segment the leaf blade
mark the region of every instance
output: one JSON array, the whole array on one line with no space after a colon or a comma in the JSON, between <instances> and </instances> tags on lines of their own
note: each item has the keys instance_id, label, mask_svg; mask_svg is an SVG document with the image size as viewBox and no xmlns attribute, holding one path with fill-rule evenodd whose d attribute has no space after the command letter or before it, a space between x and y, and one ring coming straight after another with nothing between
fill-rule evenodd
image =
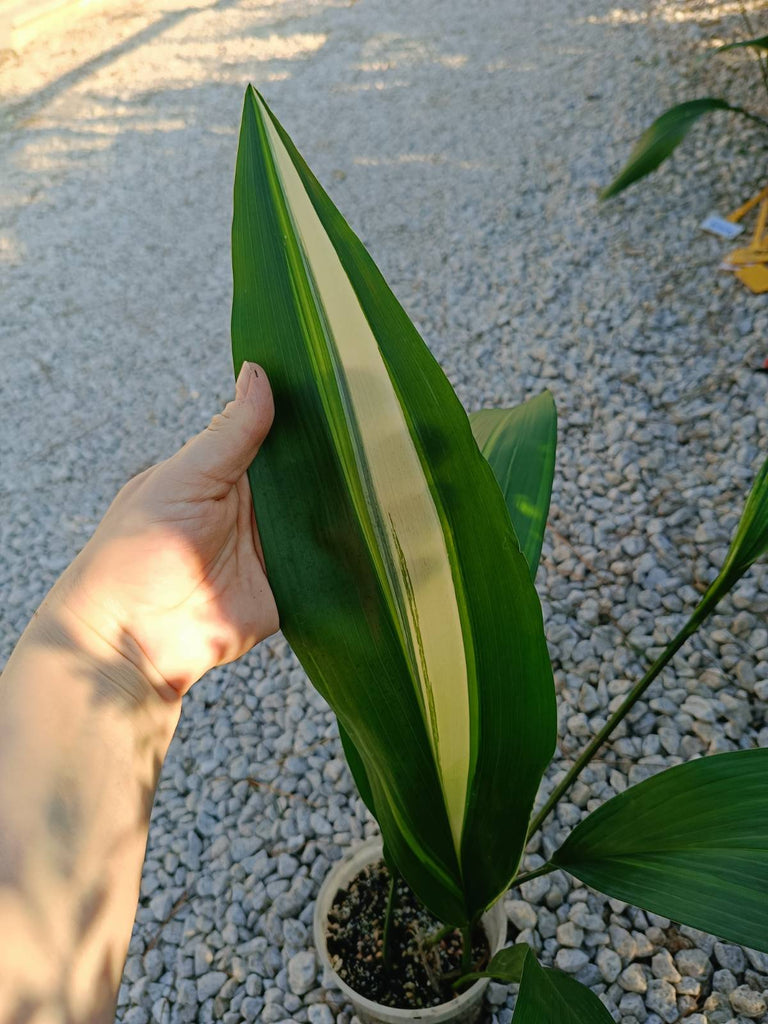
<instances>
[{"instance_id":1,"label":"leaf blade","mask_svg":"<svg viewBox=\"0 0 768 1024\"><path fill-rule=\"evenodd\" d=\"M351 738L341 723L338 724L340 740L345 757L361 798L372 815L376 818L375 803L372 788L366 772L365 765Z\"/></svg>"},{"instance_id":2,"label":"leaf blade","mask_svg":"<svg viewBox=\"0 0 768 1024\"><path fill-rule=\"evenodd\" d=\"M739 578L761 557L768 552L768 458L766 458L757 474L749 493L747 500L718 579L734 581Z\"/></svg>"},{"instance_id":3,"label":"leaf blade","mask_svg":"<svg viewBox=\"0 0 768 1024\"><path fill-rule=\"evenodd\" d=\"M716 48L713 52L718 53L740 48L750 47L758 49L768 50L768 35L729 43Z\"/></svg>"},{"instance_id":4,"label":"leaf blade","mask_svg":"<svg viewBox=\"0 0 768 1024\"><path fill-rule=\"evenodd\" d=\"M311 344L310 331L322 338L322 327L272 163L265 124L259 117L252 94L246 94L235 184L235 213L232 238L235 293L232 330L235 367L247 357L261 362L268 371L282 428L271 431L249 475L265 556L286 633L314 684L332 704L353 745L362 753L381 827L402 847L400 859L407 860L412 835L421 827L429 833L430 845L411 858L410 873L426 898L447 915L460 918L463 912L459 870L415 688L399 686L394 700L385 688L409 677L403 650L381 582L381 571L373 562L367 528L358 518L359 495L351 495L347 469L354 456L344 428L343 406L328 357L318 369L323 347ZM354 693L337 682L374 675L374 666L381 685ZM389 757L400 784L393 790L374 768ZM347 639L366 632L379 636L372 652ZM398 728L408 752L392 748L381 738ZM333 495L332 505L311 500L311 495Z\"/></svg>"},{"instance_id":5,"label":"leaf blade","mask_svg":"<svg viewBox=\"0 0 768 1024\"><path fill-rule=\"evenodd\" d=\"M425 481L415 486L423 475L418 453L370 325L274 124L263 107L262 114L299 239L327 320L326 346L331 355L354 450L354 465L349 468L350 478L358 467L362 484L357 510L361 519L368 514L374 536L370 547L383 555L382 585L389 588L392 604L420 686L428 734L439 773L456 850L460 845L467 791L470 742L467 669L455 581L434 497Z\"/></svg>"},{"instance_id":6,"label":"leaf blade","mask_svg":"<svg viewBox=\"0 0 768 1024\"><path fill-rule=\"evenodd\" d=\"M626 164L615 178L600 194L600 200L611 198L654 170L669 156L685 137L690 129L702 115L715 111L732 109L727 102L715 97L705 97L676 105L666 111L650 125L640 137L631 152Z\"/></svg>"},{"instance_id":7,"label":"leaf blade","mask_svg":"<svg viewBox=\"0 0 768 1024\"><path fill-rule=\"evenodd\" d=\"M526 943L519 943L512 946L504 947L494 955L485 970L471 972L463 976L454 984L454 989L467 982L487 977L507 984L520 983L526 958L531 950Z\"/></svg>"},{"instance_id":8,"label":"leaf blade","mask_svg":"<svg viewBox=\"0 0 768 1024\"><path fill-rule=\"evenodd\" d=\"M533 953L529 953L525 960L518 997L512 1024L603 1024L613 1024L613 1019L605 1006L592 991L569 976L557 970L541 967Z\"/></svg>"},{"instance_id":9,"label":"leaf blade","mask_svg":"<svg viewBox=\"0 0 768 1024\"><path fill-rule=\"evenodd\" d=\"M266 562L286 636L316 686L330 702L347 737L360 756L387 849L402 874L423 901L444 921L461 924L505 889L519 859L535 791L554 744L554 701L540 608L494 477L475 446L467 419L452 389L358 239L350 230L267 107L250 91L246 97L235 187L233 345L235 369L245 357L264 364L275 392L276 422L249 474ZM436 753L429 700L413 653L420 648L407 584L421 572L408 550L385 535L392 521L375 517L386 504L371 464L378 437L367 437L359 397L371 377L383 388L388 378L402 414L396 425L398 444L411 443L418 457L402 461L420 499L431 499L448 558L465 660L470 745L459 752L466 766L466 795L460 845L456 843L457 796L445 798L446 769ZM350 381L350 357L332 307L334 298L307 233L310 218L318 220L342 269L367 324L357 321L360 334L371 331L379 348L360 369L364 380ZM508 745L510 728L524 733L516 788L510 789L498 748ZM504 822L483 858L469 863L465 847L479 846L500 804ZM480 493L489 518L488 535L479 538L474 515ZM286 184L286 154L313 211ZM505 568L504 583L489 578L501 563Z\"/></svg>"},{"instance_id":10,"label":"leaf blade","mask_svg":"<svg viewBox=\"0 0 768 1024\"><path fill-rule=\"evenodd\" d=\"M671 768L615 796L581 822L550 861L606 894L752 948L768 950L768 929L765 912L765 894L768 889L768 748L713 755Z\"/></svg>"},{"instance_id":11,"label":"leaf blade","mask_svg":"<svg viewBox=\"0 0 768 1024\"><path fill-rule=\"evenodd\" d=\"M519 543L534 579L538 567L550 503L554 473L557 432L557 413L551 393L547 390L510 410L486 409L470 414L473 433L482 453L488 461L502 490Z\"/></svg>"}]
</instances>

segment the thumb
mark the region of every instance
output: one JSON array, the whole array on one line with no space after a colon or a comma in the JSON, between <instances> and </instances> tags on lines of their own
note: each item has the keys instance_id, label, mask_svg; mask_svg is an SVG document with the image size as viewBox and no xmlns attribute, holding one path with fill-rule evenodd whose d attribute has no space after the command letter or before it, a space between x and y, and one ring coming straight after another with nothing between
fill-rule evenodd
<instances>
[{"instance_id":1,"label":"thumb","mask_svg":"<svg viewBox=\"0 0 768 1024\"><path fill-rule=\"evenodd\" d=\"M256 455L272 424L274 413L272 392L264 370L255 363L244 362L237 379L235 400L228 403L224 410L215 416L207 428L187 443L173 458L178 473L190 485L210 483L225 493L244 474Z\"/></svg>"}]
</instances>

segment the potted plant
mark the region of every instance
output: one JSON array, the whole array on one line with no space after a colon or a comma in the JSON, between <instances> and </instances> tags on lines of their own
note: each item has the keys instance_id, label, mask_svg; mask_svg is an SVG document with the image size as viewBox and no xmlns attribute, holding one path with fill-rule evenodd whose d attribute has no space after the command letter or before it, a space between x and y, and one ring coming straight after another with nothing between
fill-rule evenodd
<instances>
[{"instance_id":1,"label":"potted plant","mask_svg":"<svg viewBox=\"0 0 768 1024\"><path fill-rule=\"evenodd\" d=\"M600 198L604 200L613 197L635 182L657 169L672 153L683 140L696 122L703 116L714 112L725 111L736 114L764 128L768 128L768 120L760 114L732 104L720 97L708 96L686 101L669 108L656 119L643 133L635 144L626 163L614 179L601 191ZM768 94L768 34L726 44L716 48L714 54L737 49L748 48L754 51L756 64L759 70L762 85ZM746 22L747 29L751 32L751 25L747 17Z\"/></svg>"},{"instance_id":2,"label":"potted plant","mask_svg":"<svg viewBox=\"0 0 768 1024\"><path fill-rule=\"evenodd\" d=\"M259 361L268 372L277 407L274 427L249 472L260 535L285 634L314 684L337 714L342 743L359 792L381 827L383 850L356 852L319 898L315 937L322 952L356 928L350 959L362 962L355 986L344 980L344 956L332 963L366 1020L473 1020L479 1011L477 981L489 977L520 984L516 1023L605 1024L612 1018L596 995L559 971L542 968L527 945L496 949L502 940L488 914L508 887L560 867L612 897L768 951L768 749L720 754L669 769L614 798L584 819L545 864L529 874L519 871L525 846L558 800L666 664L768 546L768 460L758 474L724 566L687 622L590 742L534 816L534 800L556 744L555 693L534 581L550 499L556 436L554 403L547 393L512 411L484 410L468 418L447 380L373 263L259 94L247 89L236 170L232 239L234 279L232 334L235 371L244 359ZM428 984L417 1003L390 999L404 951L392 939L404 903L420 937L410 958L429 955L440 995L431 1007ZM365 987L385 995L375 1001Z\"/></svg>"}]
</instances>

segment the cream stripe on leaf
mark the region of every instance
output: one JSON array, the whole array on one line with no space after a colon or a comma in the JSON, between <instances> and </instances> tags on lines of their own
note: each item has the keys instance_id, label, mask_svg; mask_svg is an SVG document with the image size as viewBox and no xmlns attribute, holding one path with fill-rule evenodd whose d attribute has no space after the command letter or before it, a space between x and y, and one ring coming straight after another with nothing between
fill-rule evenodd
<instances>
[{"instance_id":1,"label":"cream stripe on leaf","mask_svg":"<svg viewBox=\"0 0 768 1024\"><path fill-rule=\"evenodd\" d=\"M469 708L466 658L453 577L442 526L414 443L375 338L356 295L285 148L268 115L263 111L273 155L293 222L322 310L340 391L346 402L359 476L387 570L387 582L407 638L414 678L420 686L429 736L442 783L455 847L459 851L466 798L469 766Z\"/></svg>"},{"instance_id":2,"label":"cream stripe on leaf","mask_svg":"<svg viewBox=\"0 0 768 1024\"><path fill-rule=\"evenodd\" d=\"M273 160L265 124L251 95L246 98L238 157L232 239L234 282L232 326L235 367L245 358L258 360L268 369L279 418L249 473L265 557L285 633L313 682L336 711L346 741L359 754L349 762L376 813L391 855L422 899L442 920L460 922L468 918L457 859L441 786L395 610L379 584L386 576L359 480L344 407L326 344L327 331Z\"/></svg>"},{"instance_id":3,"label":"cream stripe on leaf","mask_svg":"<svg viewBox=\"0 0 768 1024\"><path fill-rule=\"evenodd\" d=\"M268 571L286 636L314 684L335 710L360 790L379 821L389 855L422 901L443 921L463 925L504 891L520 859L533 801L555 739L554 695L538 601L498 485L473 438L468 420L447 380L368 255L261 99L247 91L238 153L232 238L234 283L232 330L235 370L245 358L264 365L275 395L276 422L248 473Z\"/></svg>"}]
</instances>

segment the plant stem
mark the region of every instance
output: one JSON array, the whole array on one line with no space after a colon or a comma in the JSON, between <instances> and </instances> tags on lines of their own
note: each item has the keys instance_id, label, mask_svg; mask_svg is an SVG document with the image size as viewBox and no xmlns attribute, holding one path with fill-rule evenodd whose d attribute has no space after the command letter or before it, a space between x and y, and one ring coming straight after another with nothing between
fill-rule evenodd
<instances>
[{"instance_id":1,"label":"plant stem","mask_svg":"<svg viewBox=\"0 0 768 1024\"><path fill-rule=\"evenodd\" d=\"M473 928L471 924L466 927L461 929L462 937L462 958L461 969L462 975L470 972L472 967L472 934Z\"/></svg>"},{"instance_id":2,"label":"plant stem","mask_svg":"<svg viewBox=\"0 0 768 1024\"><path fill-rule=\"evenodd\" d=\"M524 883L542 875L552 872L555 869L553 865L547 863L535 870L517 875L510 884L510 888L514 888Z\"/></svg>"},{"instance_id":3,"label":"plant stem","mask_svg":"<svg viewBox=\"0 0 768 1024\"><path fill-rule=\"evenodd\" d=\"M383 941L383 960L385 969L389 970L391 966L391 944L392 922L395 905L396 889L398 877L394 871L390 871L390 882L385 914Z\"/></svg>"},{"instance_id":4,"label":"plant stem","mask_svg":"<svg viewBox=\"0 0 768 1024\"><path fill-rule=\"evenodd\" d=\"M764 58L757 48L756 55L760 69L762 80L767 93L768 93L768 58ZM755 37L755 31L746 10L743 0L740 0L740 7L741 15L750 38Z\"/></svg>"},{"instance_id":5,"label":"plant stem","mask_svg":"<svg viewBox=\"0 0 768 1024\"><path fill-rule=\"evenodd\" d=\"M427 937L425 941L425 945L430 948L437 944L444 938L456 930L454 925L445 925Z\"/></svg>"},{"instance_id":6,"label":"plant stem","mask_svg":"<svg viewBox=\"0 0 768 1024\"><path fill-rule=\"evenodd\" d=\"M562 795L566 792L613 731L621 722L635 703L644 693L688 638L694 633L713 610L723 593L722 589L713 585L704 597L689 620L668 645L637 684L632 688L623 702L589 743L561 781L554 789L545 803L532 822L528 834L529 838L539 829L548 815ZM530 876L543 873L541 868Z\"/></svg>"},{"instance_id":7,"label":"plant stem","mask_svg":"<svg viewBox=\"0 0 768 1024\"><path fill-rule=\"evenodd\" d=\"M731 105L729 104L728 108L730 111L738 113L750 120L760 125L764 128L768 128L768 119L753 113L740 106Z\"/></svg>"}]
</instances>

